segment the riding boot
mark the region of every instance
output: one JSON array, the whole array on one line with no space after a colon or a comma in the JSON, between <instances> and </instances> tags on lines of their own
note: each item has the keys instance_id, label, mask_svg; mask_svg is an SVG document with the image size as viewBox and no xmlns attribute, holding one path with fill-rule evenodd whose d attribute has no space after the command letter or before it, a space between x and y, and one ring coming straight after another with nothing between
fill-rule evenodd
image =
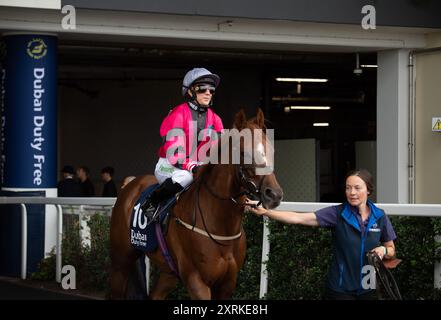
<instances>
[{"instance_id":1,"label":"riding boot","mask_svg":"<svg viewBox=\"0 0 441 320\"><path fill-rule=\"evenodd\" d=\"M155 189L152 193L146 200L141 207L142 210L150 222L155 219L158 209L158 205L183 189L183 187L178 183L174 183L171 178L167 178L157 189Z\"/></svg>"}]
</instances>

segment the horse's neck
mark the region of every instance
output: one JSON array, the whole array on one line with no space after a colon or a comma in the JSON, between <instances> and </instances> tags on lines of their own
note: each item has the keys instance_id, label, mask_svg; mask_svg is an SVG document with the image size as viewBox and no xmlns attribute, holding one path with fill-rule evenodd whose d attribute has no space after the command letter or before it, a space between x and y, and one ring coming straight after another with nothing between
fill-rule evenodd
<instances>
[{"instance_id":1,"label":"horse's neck","mask_svg":"<svg viewBox=\"0 0 441 320\"><path fill-rule=\"evenodd\" d=\"M211 229L213 233L228 235L239 231L241 225L243 208L236 204L231 200L221 200L214 197L206 188L202 183L199 200L206 222L207 228ZM240 187L237 183L235 175L235 168L231 165L215 165L203 178L210 189L218 196L223 198L227 198L238 195L240 191ZM240 201L240 199L236 199L235 200Z\"/></svg>"}]
</instances>

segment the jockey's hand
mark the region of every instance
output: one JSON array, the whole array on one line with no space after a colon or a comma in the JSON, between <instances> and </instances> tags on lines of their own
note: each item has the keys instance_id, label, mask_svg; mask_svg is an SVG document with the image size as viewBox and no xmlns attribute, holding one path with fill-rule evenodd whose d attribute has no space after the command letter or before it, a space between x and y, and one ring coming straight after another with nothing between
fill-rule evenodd
<instances>
[{"instance_id":1,"label":"jockey's hand","mask_svg":"<svg viewBox=\"0 0 441 320\"><path fill-rule=\"evenodd\" d=\"M184 169L194 174L195 172L196 174L197 167L201 165L203 163L201 162L191 161L189 162L183 166L183 170Z\"/></svg>"},{"instance_id":2,"label":"jockey's hand","mask_svg":"<svg viewBox=\"0 0 441 320\"><path fill-rule=\"evenodd\" d=\"M196 174L197 171L199 166L197 165L195 165L192 169L192 174Z\"/></svg>"},{"instance_id":3,"label":"jockey's hand","mask_svg":"<svg viewBox=\"0 0 441 320\"><path fill-rule=\"evenodd\" d=\"M261 206L257 207L257 205L258 201L254 201L249 199L246 199L245 205L244 212L250 212L260 216L268 212L267 211L267 210Z\"/></svg>"}]
</instances>

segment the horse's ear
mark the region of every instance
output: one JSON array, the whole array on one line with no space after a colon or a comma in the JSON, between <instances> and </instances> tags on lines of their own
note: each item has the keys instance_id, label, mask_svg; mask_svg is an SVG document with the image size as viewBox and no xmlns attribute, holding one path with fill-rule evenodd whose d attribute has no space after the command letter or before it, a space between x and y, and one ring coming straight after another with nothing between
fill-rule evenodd
<instances>
[{"instance_id":1,"label":"horse's ear","mask_svg":"<svg viewBox=\"0 0 441 320\"><path fill-rule=\"evenodd\" d=\"M246 127L246 122L247 122L245 113L243 109L242 109L237 113L236 113L234 121L234 127L240 130Z\"/></svg>"},{"instance_id":2,"label":"horse's ear","mask_svg":"<svg viewBox=\"0 0 441 320\"><path fill-rule=\"evenodd\" d=\"M255 119L255 123L257 124L259 128L264 128L265 126L265 119L263 111L262 112L261 108L258 108L257 115Z\"/></svg>"}]
</instances>

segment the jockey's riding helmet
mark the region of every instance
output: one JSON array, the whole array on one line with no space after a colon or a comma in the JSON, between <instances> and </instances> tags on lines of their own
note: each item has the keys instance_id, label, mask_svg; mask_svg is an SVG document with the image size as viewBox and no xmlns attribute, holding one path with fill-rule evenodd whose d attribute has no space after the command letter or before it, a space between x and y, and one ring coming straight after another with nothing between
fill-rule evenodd
<instances>
[{"instance_id":1,"label":"jockey's riding helmet","mask_svg":"<svg viewBox=\"0 0 441 320\"><path fill-rule=\"evenodd\" d=\"M182 87L182 94L185 98L186 97L187 91L193 84L201 83L208 84L212 84L215 88L219 85L220 79L221 78L217 75L212 73L206 69L204 68L195 68L187 72L183 80Z\"/></svg>"}]
</instances>

